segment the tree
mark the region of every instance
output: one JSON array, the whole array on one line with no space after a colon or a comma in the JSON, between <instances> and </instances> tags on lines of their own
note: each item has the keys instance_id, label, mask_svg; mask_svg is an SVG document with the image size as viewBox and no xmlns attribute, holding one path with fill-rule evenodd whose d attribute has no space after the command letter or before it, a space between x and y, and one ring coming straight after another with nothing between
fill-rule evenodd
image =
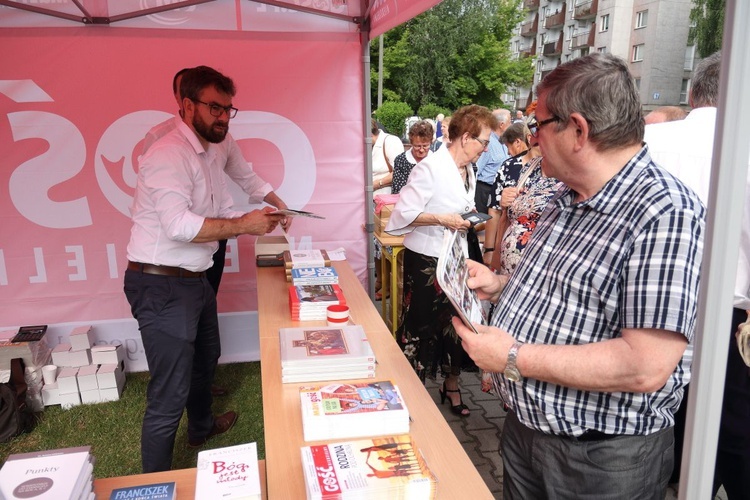
<instances>
[{"instance_id":1,"label":"tree","mask_svg":"<svg viewBox=\"0 0 750 500\"><path fill-rule=\"evenodd\" d=\"M509 51L512 31L522 19L521 0L444 0L440 4L402 25L386 33L384 41L384 92L416 109L429 104L453 110L465 104L480 104L491 108L503 105L500 96L508 87L531 82L533 68L528 59L515 60ZM377 60L377 44L371 44L371 60ZM378 79L374 73L374 83Z\"/></svg>"},{"instance_id":2,"label":"tree","mask_svg":"<svg viewBox=\"0 0 750 500\"><path fill-rule=\"evenodd\" d=\"M706 57L721 49L722 45L725 5L725 0L694 0L694 5L690 13L691 27L689 38L690 43L695 44L698 54L701 58Z\"/></svg>"}]
</instances>

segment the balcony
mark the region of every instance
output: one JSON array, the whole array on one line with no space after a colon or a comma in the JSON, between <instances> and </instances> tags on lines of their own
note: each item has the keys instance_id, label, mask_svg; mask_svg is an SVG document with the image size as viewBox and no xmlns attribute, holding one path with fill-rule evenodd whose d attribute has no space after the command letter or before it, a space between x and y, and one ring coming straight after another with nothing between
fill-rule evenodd
<instances>
[{"instance_id":1,"label":"balcony","mask_svg":"<svg viewBox=\"0 0 750 500\"><path fill-rule=\"evenodd\" d=\"M562 8L553 14L546 17L544 26L548 29L556 28L563 26L565 20L566 4L565 1L562 5Z\"/></svg>"},{"instance_id":2,"label":"balcony","mask_svg":"<svg viewBox=\"0 0 750 500\"><path fill-rule=\"evenodd\" d=\"M536 55L536 36L530 46L520 48L519 55L521 57L530 57Z\"/></svg>"},{"instance_id":3,"label":"balcony","mask_svg":"<svg viewBox=\"0 0 750 500\"><path fill-rule=\"evenodd\" d=\"M580 33L574 35L571 41L571 50L594 46L595 32L596 32L592 23L592 28L588 31Z\"/></svg>"},{"instance_id":4,"label":"balcony","mask_svg":"<svg viewBox=\"0 0 750 500\"><path fill-rule=\"evenodd\" d=\"M544 43L542 54L548 57L560 55L562 53L563 45L563 32L560 32L559 36L557 41Z\"/></svg>"},{"instance_id":5,"label":"balcony","mask_svg":"<svg viewBox=\"0 0 750 500\"><path fill-rule=\"evenodd\" d=\"M599 0L575 0L575 7L573 15L573 18L577 20L582 20L595 17L597 13Z\"/></svg>"},{"instance_id":6,"label":"balcony","mask_svg":"<svg viewBox=\"0 0 750 500\"><path fill-rule=\"evenodd\" d=\"M540 0L524 0L523 3L523 8L527 10L532 11L538 10L540 2Z\"/></svg>"},{"instance_id":7,"label":"balcony","mask_svg":"<svg viewBox=\"0 0 750 500\"><path fill-rule=\"evenodd\" d=\"M535 36L538 31L538 13L534 17L533 21L526 22L521 24L521 36L528 37Z\"/></svg>"}]
</instances>

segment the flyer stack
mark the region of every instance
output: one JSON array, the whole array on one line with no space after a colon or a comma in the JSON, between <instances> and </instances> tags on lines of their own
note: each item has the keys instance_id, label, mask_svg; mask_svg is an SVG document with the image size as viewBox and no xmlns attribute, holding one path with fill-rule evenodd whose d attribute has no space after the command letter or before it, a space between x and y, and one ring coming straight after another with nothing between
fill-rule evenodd
<instances>
[{"instance_id":1,"label":"flyer stack","mask_svg":"<svg viewBox=\"0 0 750 500\"><path fill-rule=\"evenodd\" d=\"M325 385L304 386L300 388L301 405L304 441L340 439L369 436L404 434L409 433L409 414L398 389L389 379L368 382L352 383L329 383Z\"/></svg>"},{"instance_id":2,"label":"flyer stack","mask_svg":"<svg viewBox=\"0 0 750 500\"><path fill-rule=\"evenodd\" d=\"M350 325L342 327L281 328L279 333L282 383L310 382L366 378L373 378L375 374L376 359L363 328L359 325Z\"/></svg>"},{"instance_id":3,"label":"flyer stack","mask_svg":"<svg viewBox=\"0 0 750 500\"><path fill-rule=\"evenodd\" d=\"M0 470L0 498L9 500L14 499L57 500L62 499L85 500L94 500L92 469L95 459L90 453L90 446L68 448L10 455Z\"/></svg>"},{"instance_id":4,"label":"flyer stack","mask_svg":"<svg viewBox=\"0 0 750 500\"><path fill-rule=\"evenodd\" d=\"M338 284L333 285L311 285L289 286L289 296L291 316L294 321L322 320L326 320L327 307L331 305L345 305L346 301L343 293Z\"/></svg>"},{"instance_id":5,"label":"flyer stack","mask_svg":"<svg viewBox=\"0 0 750 500\"><path fill-rule=\"evenodd\" d=\"M435 478L409 435L395 436L342 442L302 447L301 452L308 500L389 499L427 500L436 498L437 483Z\"/></svg>"},{"instance_id":6,"label":"flyer stack","mask_svg":"<svg viewBox=\"0 0 750 500\"><path fill-rule=\"evenodd\" d=\"M213 500L217 499L230 500L238 499L261 500L261 488L257 454L257 447L255 442L203 451L198 454L195 496L195 500Z\"/></svg>"}]
</instances>

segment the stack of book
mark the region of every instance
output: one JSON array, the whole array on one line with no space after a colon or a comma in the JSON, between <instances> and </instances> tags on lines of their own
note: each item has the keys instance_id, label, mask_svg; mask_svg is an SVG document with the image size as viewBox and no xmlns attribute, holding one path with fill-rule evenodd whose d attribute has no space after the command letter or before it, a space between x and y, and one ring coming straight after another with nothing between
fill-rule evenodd
<instances>
[{"instance_id":1,"label":"stack of book","mask_svg":"<svg viewBox=\"0 0 750 500\"><path fill-rule=\"evenodd\" d=\"M258 464L256 443L252 442L244 444L203 451L198 453L195 500L209 500L220 499L229 500L236 499L261 500L261 488Z\"/></svg>"},{"instance_id":2,"label":"stack of book","mask_svg":"<svg viewBox=\"0 0 750 500\"><path fill-rule=\"evenodd\" d=\"M434 474L430 471L421 454L409 435L395 436L317 445L302 447L301 452L308 500L359 499L390 499L407 498L413 500L427 500L436 498L437 482Z\"/></svg>"},{"instance_id":3,"label":"stack of book","mask_svg":"<svg viewBox=\"0 0 750 500\"><path fill-rule=\"evenodd\" d=\"M283 252L283 259L288 282L290 279L291 269L307 268L314 267L331 267L331 261L326 250L287 250Z\"/></svg>"},{"instance_id":4,"label":"stack of book","mask_svg":"<svg viewBox=\"0 0 750 500\"><path fill-rule=\"evenodd\" d=\"M359 325L350 325L341 327L281 328L279 333L282 382L288 383L367 378L374 378L376 360L363 328Z\"/></svg>"},{"instance_id":5,"label":"stack of book","mask_svg":"<svg viewBox=\"0 0 750 500\"><path fill-rule=\"evenodd\" d=\"M0 470L0 497L7 500L32 498L40 500L78 499L93 500L93 468L94 458L90 453L90 446L68 448L10 455Z\"/></svg>"},{"instance_id":6,"label":"stack of book","mask_svg":"<svg viewBox=\"0 0 750 500\"><path fill-rule=\"evenodd\" d=\"M311 441L383 435L404 434L409 432L409 414L398 389L390 380L353 383L349 382L300 387L300 393L304 441Z\"/></svg>"},{"instance_id":7,"label":"stack of book","mask_svg":"<svg viewBox=\"0 0 750 500\"><path fill-rule=\"evenodd\" d=\"M296 321L319 320L326 320L327 315L326 312L328 306L341 304L345 306L346 302L343 292L338 284L333 285L311 285L289 286L289 294L290 308L292 319Z\"/></svg>"},{"instance_id":8,"label":"stack of book","mask_svg":"<svg viewBox=\"0 0 750 500\"><path fill-rule=\"evenodd\" d=\"M307 267L305 268L292 268L287 276L288 280L294 285L324 285L329 284L331 285L339 283L339 277L334 267Z\"/></svg>"}]
</instances>

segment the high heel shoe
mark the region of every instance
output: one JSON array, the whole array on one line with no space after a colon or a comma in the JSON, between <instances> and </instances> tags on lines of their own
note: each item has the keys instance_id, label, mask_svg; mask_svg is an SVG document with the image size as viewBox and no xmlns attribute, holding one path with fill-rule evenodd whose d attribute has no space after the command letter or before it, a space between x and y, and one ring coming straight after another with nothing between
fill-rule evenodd
<instances>
[{"instance_id":1,"label":"high heel shoe","mask_svg":"<svg viewBox=\"0 0 750 500\"><path fill-rule=\"evenodd\" d=\"M439 392L441 400L441 404L444 404L447 397L450 407L451 411L455 414L462 417L466 417L471 413L468 407L462 403L461 393L459 389L449 390L446 387L446 382L444 381L441 389L439 389ZM459 404L455 405L452 404L452 400L448 397L448 393L459 393Z\"/></svg>"}]
</instances>

